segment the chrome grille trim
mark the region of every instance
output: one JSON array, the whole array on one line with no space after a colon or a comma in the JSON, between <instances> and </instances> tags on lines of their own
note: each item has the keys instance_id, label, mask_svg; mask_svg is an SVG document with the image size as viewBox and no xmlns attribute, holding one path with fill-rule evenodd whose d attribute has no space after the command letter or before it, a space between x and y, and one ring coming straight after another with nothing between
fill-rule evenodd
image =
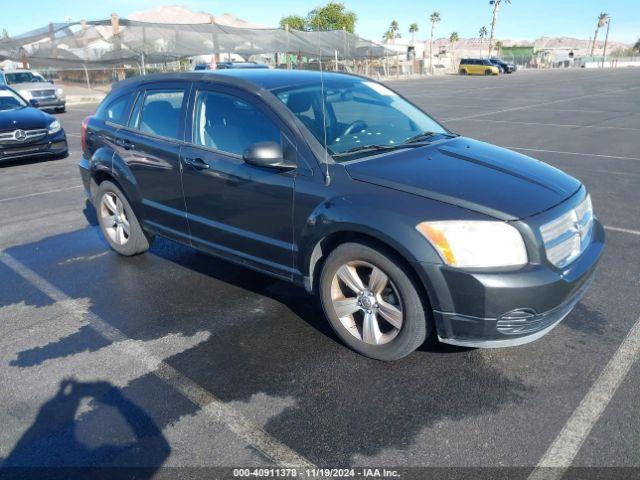
<instances>
[{"instance_id":1,"label":"chrome grille trim","mask_svg":"<svg viewBox=\"0 0 640 480\"><path fill-rule=\"evenodd\" d=\"M15 140L15 132L20 129L15 129L15 130L0 132L0 142L4 143L13 144L21 144L38 139L44 137L47 133L47 129L24 130L26 137L24 140Z\"/></svg>"},{"instance_id":2,"label":"chrome grille trim","mask_svg":"<svg viewBox=\"0 0 640 480\"><path fill-rule=\"evenodd\" d=\"M35 90L31 91L32 96L35 98L55 97L55 89L46 89L44 90Z\"/></svg>"},{"instance_id":3,"label":"chrome grille trim","mask_svg":"<svg viewBox=\"0 0 640 480\"><path fill-rule=\"evenodd\" d=\"M585 250L591 238L593 219L592 205L590 195L587 195L585 199L576 207L557 218L541 226L540 231L544 243L547 259L554 265L560 268L566 266L574 260Z\"/></svg>"}]
</instances>

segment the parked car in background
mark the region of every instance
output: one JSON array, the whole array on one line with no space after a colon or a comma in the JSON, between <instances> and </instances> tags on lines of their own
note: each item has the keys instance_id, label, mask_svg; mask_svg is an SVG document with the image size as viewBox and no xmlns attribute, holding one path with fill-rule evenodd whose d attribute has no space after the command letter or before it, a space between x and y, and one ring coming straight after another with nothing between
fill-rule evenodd
<instances>
[{"instance_id":1,"label":"parked car in background","mask_svg":"<svg viewBox=\"0 0 640 480\"><path fill-rule=\"evenodd\" d=\"M492 58L488 60L491 62L491 63L499 68L501 73L507 73L509 74L515 72L517 68L517 66L513 63L506 62L500 59L496 58Z\"/></svg>"},{"instance_id":2,"label":"parked car in background","mask_svg":"<svg viewBox=\"0 0 640 480\"><path fill-rule=\"evenodd\" d=\"M38 101L34 99L27 101L16 92L9 88L0 86L0 162L28 157L63 157L67 155L68 149L65 133L59 120L49 114L38 109Z\"/></svg>"},{"instance_id":3,"label":"parked car in background","mask_svg":"<svg viewBox=\"0 0 640 480\"><path fill-rule=\"evenodd\" d=\"M216 69L269 69L268 65L262 64L255 62L240 62L225 61L221 62L216 62ZM209 64L197 64L194 69L196 71L208 70L212 70L211 65Z\"/></svg>"},{"instance_id":4,"label":"parked car in background","mask_svg":"<svg viewBox=\"0 0 640 480\"><path fill-rule=\"evenodd\" d=\"M360 76L310 71L231 69L217 72L164 74L138 77L116 84L95 113L83 122L80 172L89 200L93 202L104 238L116 252L129 257L147 251L156 234L298 285L319 296L328 321L343 342L364 355L381 360L399 359L419 347L428 336L446 343L474 347L512 346L533 341L553 329L574 307L589 287L604 246L604 229L593 214L590 196L580 181L531 157L455 134L385 85Z\"/></svg>"},{"instance_id":5,"label":"parked car in background","mask_svg":"<svg viewBox=\"0 0 640 480\"><path fill-rule=\"evenodd\" d=\"M498 75L500 71L499 67L495 65L488 59L482 59L464 58L460 60L459 69L459 74L464 75Z\"/></svg>"},{"instance_id":6,"label":"parked car in background","mask_svg":"<svg viewBox=\"0 0 640 480\"><path fill-rule=\"evenodd\" d=\"M0 86L8 86L19 93L22 97L28 100L34 99L38 101L39 108L53 110L62 114L66 109L66 98L63 89L46 80L43 76L36 72L29 70L12 70L10 71L0 71Z\"/></svg>"}]
</instances>

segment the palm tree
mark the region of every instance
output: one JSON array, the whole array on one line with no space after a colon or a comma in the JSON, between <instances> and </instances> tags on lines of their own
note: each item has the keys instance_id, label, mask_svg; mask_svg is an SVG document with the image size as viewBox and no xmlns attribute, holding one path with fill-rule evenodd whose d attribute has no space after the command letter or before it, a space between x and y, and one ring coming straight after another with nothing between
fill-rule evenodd
<instances>
[{"instance_id":1,"label":"palm tree","mask_svg":"<svg viewBox=\"0 0 640 480\"><path fill-rule=\"evenodd\" d=\"M415 39L415 34L419 29L418 24L416 23L412 23L409 28L409 31L411 35L411 43L413 46Z\"/></svg>"},{"instance_id":2,"label":"palm tree","mask_svg":"<svg viewBox=\"0 0 640 480\"><path fill-rule=\"evenodd\" d=\"M390 25L390 29L389 29L393 35L393 38L399 38L399 25L397 21L395 20L393 20Z\"/></svg>"},{"instance_id":3,"label":"palm tree","mask_svg":"<svg viewBox=\"0 0 640 480\"><path fill-rule=\"evenodd\" d=\"M480 57L482 57L482 54L483 40L486 36L488 32L485 26L483 26L479 29L480 47Z\"/></svg>"},{"instance_id":4,"label":"palm tree","mask_svg":"<svg viewBox=\"0 0 640 480\"><path fill-rule=\"evenodd\" d=\"M491 57L493 45L494 38L496 27L499 8L501 3L510 4L512 0L490 0L488 4L493 5L493 12L489 45L489 52L488 57Z\"/></svg>"},{"instance_id":5,"label":"palm tree","mask_svg":"<svg viewBox=\"0 0 640 480\"><path fill-rule=\"evenodd\" d=\"M441 20L440 14L437 12L433 12L430 16L431 27L430 46L429 53L430 51L430 72L433 76L433 55L432 50L433 44L433 40L435 28L436 23L440 22Z\"/></svg>"},{"instance_id":6,"label":"palm tree","mask_svg":"<svg viewBox=\"0 0 640 480\"><path fill-rule=\"evenodd\" d=\"M457 69L455 69L454 54L454 49L455 43L459 41L459 36L457 32L452 32L449 38L451 53L451 64L454 71Z\"/></svg>"},{"instance_id":7,"label":"palm tree","mask_svg":"<svg viewBox=\"0 0 640 480\"><path fill-rule=\"evenodd\" d=\"M595 30L593 42L590 54L593 57L594 53L597 37L599 29L605 25L608 17L608 14L605 12L601 12L597 20L597 25Z\"/></svg>"},{"instance_id":8,"label":"palm tree","mask_svg":"<svg viewBox=\"0 0 640 480\"><path fill-rule=\"evenodd\" d=\"M632 50L636 52L640 52L640 37L636 42L632 48Z\"/></svg>"},{"instance_id":9,"label":"palm tree","mask_svg":"<svg viewBox=\"0 0 640 480\"><path fill-rule=\"evenodd\" d=\"M501 41L496 41L495 45L495 49L498 56L499 58L501 55L501 50L503 46L503 42Z\"/></svg>"}]
</instances>

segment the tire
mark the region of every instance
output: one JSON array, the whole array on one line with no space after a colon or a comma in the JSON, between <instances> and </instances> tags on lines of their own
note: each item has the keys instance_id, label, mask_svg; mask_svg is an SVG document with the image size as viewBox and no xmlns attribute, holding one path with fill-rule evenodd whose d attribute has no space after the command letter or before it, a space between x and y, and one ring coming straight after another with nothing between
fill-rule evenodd
<instances>
[{"instance_id":1,"label":"tire","mask_svg":"<svg viewBox=\"0 0 640 480\"><path fill-rule=\"evenodd\" d=\"M432 329L420 294L403 262L392 253L373 245L352 242L340 245L330 253L323 266L319 283L319 293L325 314L335 332L345 344L360 354L377 360L390 361L405 357L419 347L425 340ZM360 279L361 286L365 286L365 296L359 296L342 280L345 276L345 267ZM374 303L370 311L378 328L369 328L365 331L365 320L369 318L368 325L373 325L370 313L368 318L364 308L371 306L372 298ZM376 278L381 279L380 271L386 276L386 280L380 280L379 285L387 285L381 290L371 280L374 276L373 269L377 269ZM395 325L389 322L382 316L392 313ZM339 317L336 306L348 309L341 312L349 314ZM369 289L377 294L367 293ZM357 307L354 301L360 301ZM342 304L335 305L336 300Z\"/></svg>"},{"instance_id":2,"label":"tire","mask_svg":"<svg viewBox=\"0 0 640 480\"><path fill-rule=\"evenodd\" d=\"M485 75L492 75L493 72L489 69L485 70Z\"/></svg>"},{"instance_id":3,"label":"tire","mask_svg":"<svg viewBox=\"0 0 640 480\"><path fill-rule=\"evenodd\" d=\"M59 107L55 108L55 112L58 113L65 113L66 111L66 106L62 106L64 107Z\"/></svg>"},{"instance_id":4,"label":"tire","mask_svg":"<svg viewBox=\"0 0 640 480\"><path fill-rule=\"evenodd\" d=\"M460 75L467 75L467 71L464 69L460 69L459 71Z\"/></svg>"},{"instance_id":5,"label":"tire","mask_svg":"<svg viewBox=\"0 0 640 480\"><path fill-rule=\"evenodd\" d=\"M94 203L100 228L105 238L113 250L124 256L133 256L147 251L154 238L145 234L124 193L113 183L109 181L103 181L99 186ZM118 217L111 223L110 218Z\"/></svg>"}]
</instances>

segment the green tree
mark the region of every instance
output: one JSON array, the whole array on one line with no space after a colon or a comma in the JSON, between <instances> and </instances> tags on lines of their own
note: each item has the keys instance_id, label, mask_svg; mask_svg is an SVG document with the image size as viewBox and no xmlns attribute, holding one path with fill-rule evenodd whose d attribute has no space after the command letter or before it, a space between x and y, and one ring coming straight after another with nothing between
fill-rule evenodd
<instances>
[{"instance_id":1,"label":"green tree","mask_svg":"<svg viewBox=\"0 0 640 480\"><path fill-rule=\"evenodd\" d=\"M441 21L441 18L439 12L433 12L430 16L431 27L430 44L429 52L430 54L430 73L433 74L433 41L435 29L435 25Z\"/></svg>"},{"instance_id":2,"label":"green tree","mask_svg":"<svg viewBox=\"0 0 640 480\"><path fill-rule=\"evenodd\" d=\"M486 36L488 33L488 32L485 26L482 26L479 30L478 35L479 33L480 43L480 57L482 57L482 53L483 41Z\"/></svg>"},{"instance_id":3,"label":"green tree","mask_svg":"<svg viewBox=\"0 0 640 480\"><path fill-rule=\"evenodd\" d=\"M636 42L632 48L632 50L635 52L639 52L640 54L640 37Z\"/></svg>"},{"instance_id":4,"label":"green tree","mask_svg":"<svg viewBox=\"0 0 640 480\"><path fill-rule=\"evenodd\" d=\"M6 28L3 28L1 38L4 39L9 39L9 34Z\"/></svg>"},{"instance_id":5,"label":"green tree","mask_svg":"<svg viewBox=\"0 0 640 480\"><path fill-rule=\"evenodd\" d=\"M452 32L449 38L451 54L451 64L454 71L456 70L455 65L455 61L454 49L455 45L459 40L459 34L456 32Z\"/></svg>"},{"instance_id":6,"label":"green tree","mask_svg":"<svg viewBox=\"0 0 640 480\"><path fill-rule=\"evenodd\" d=\"M348 11L343 3L335 2L331 1L325 5L316 8L310 11L306 18L306 26L308 30L316 31L337 30L344 29L350 33L354 32L357 15L352 11Z\"/></svg>"},{"instance_id":7,"label":"green tree","mask_svg":"<svg viewBox=\"0 0 640 480\"><path fill-rule=\"evenodd\" d=\"M499 9L501 3L510 4L512 0L490 0L488 4L493 5L493 9L491 29L489 44L489 52L488 56L491 57L493 47L497 21Z\"/></svg>"},{"instance_id":8,"label":"green tree","mask_svg":"<svg viewBox=\"0 0 640 480\"><path fill-rule=\"evenodd\" d=\"M411 35L411 43L413 44L415 41L415 35L417 31L418 33L419 28L417 23L412 23L409 28L409 32Z\"/></svg>"},{"instance_id":9,"label":"green tree","mask_svg":"<svg viewBox=\"0 0 640 480\"><path fill-rule=\"evenodd\" d=\"M501 56L501 51L503 46L503 42L501 41L496 41L495 45L495 49L498 56Z\"/></svg>"},{"instance_id":10,"label":"green tree","mask_svg":"<svg viewBox=\"0 0 640 480\"><path fill-rule=\"evenodd\" d=\"M288 16L282 17L279 23L279 26L284 29L287 24L289 28L297 30L306 30L305 20L303 17L296 15L290 15Z\"/></svg>"},{"instance_id":11,"label":"green tree","mask_svg":"<svg viewBox=\"0 0 640 480\"><path fill-rule=\"evenodd\" d=\"M590 55L593 56L594 54L595 47L598 33L600 28L601 28L605 25L608 18L608 14L605 12L601 12L597 19L597 24L594 35L593 42L591 49Z\"/></svg>"}]
</instances>

